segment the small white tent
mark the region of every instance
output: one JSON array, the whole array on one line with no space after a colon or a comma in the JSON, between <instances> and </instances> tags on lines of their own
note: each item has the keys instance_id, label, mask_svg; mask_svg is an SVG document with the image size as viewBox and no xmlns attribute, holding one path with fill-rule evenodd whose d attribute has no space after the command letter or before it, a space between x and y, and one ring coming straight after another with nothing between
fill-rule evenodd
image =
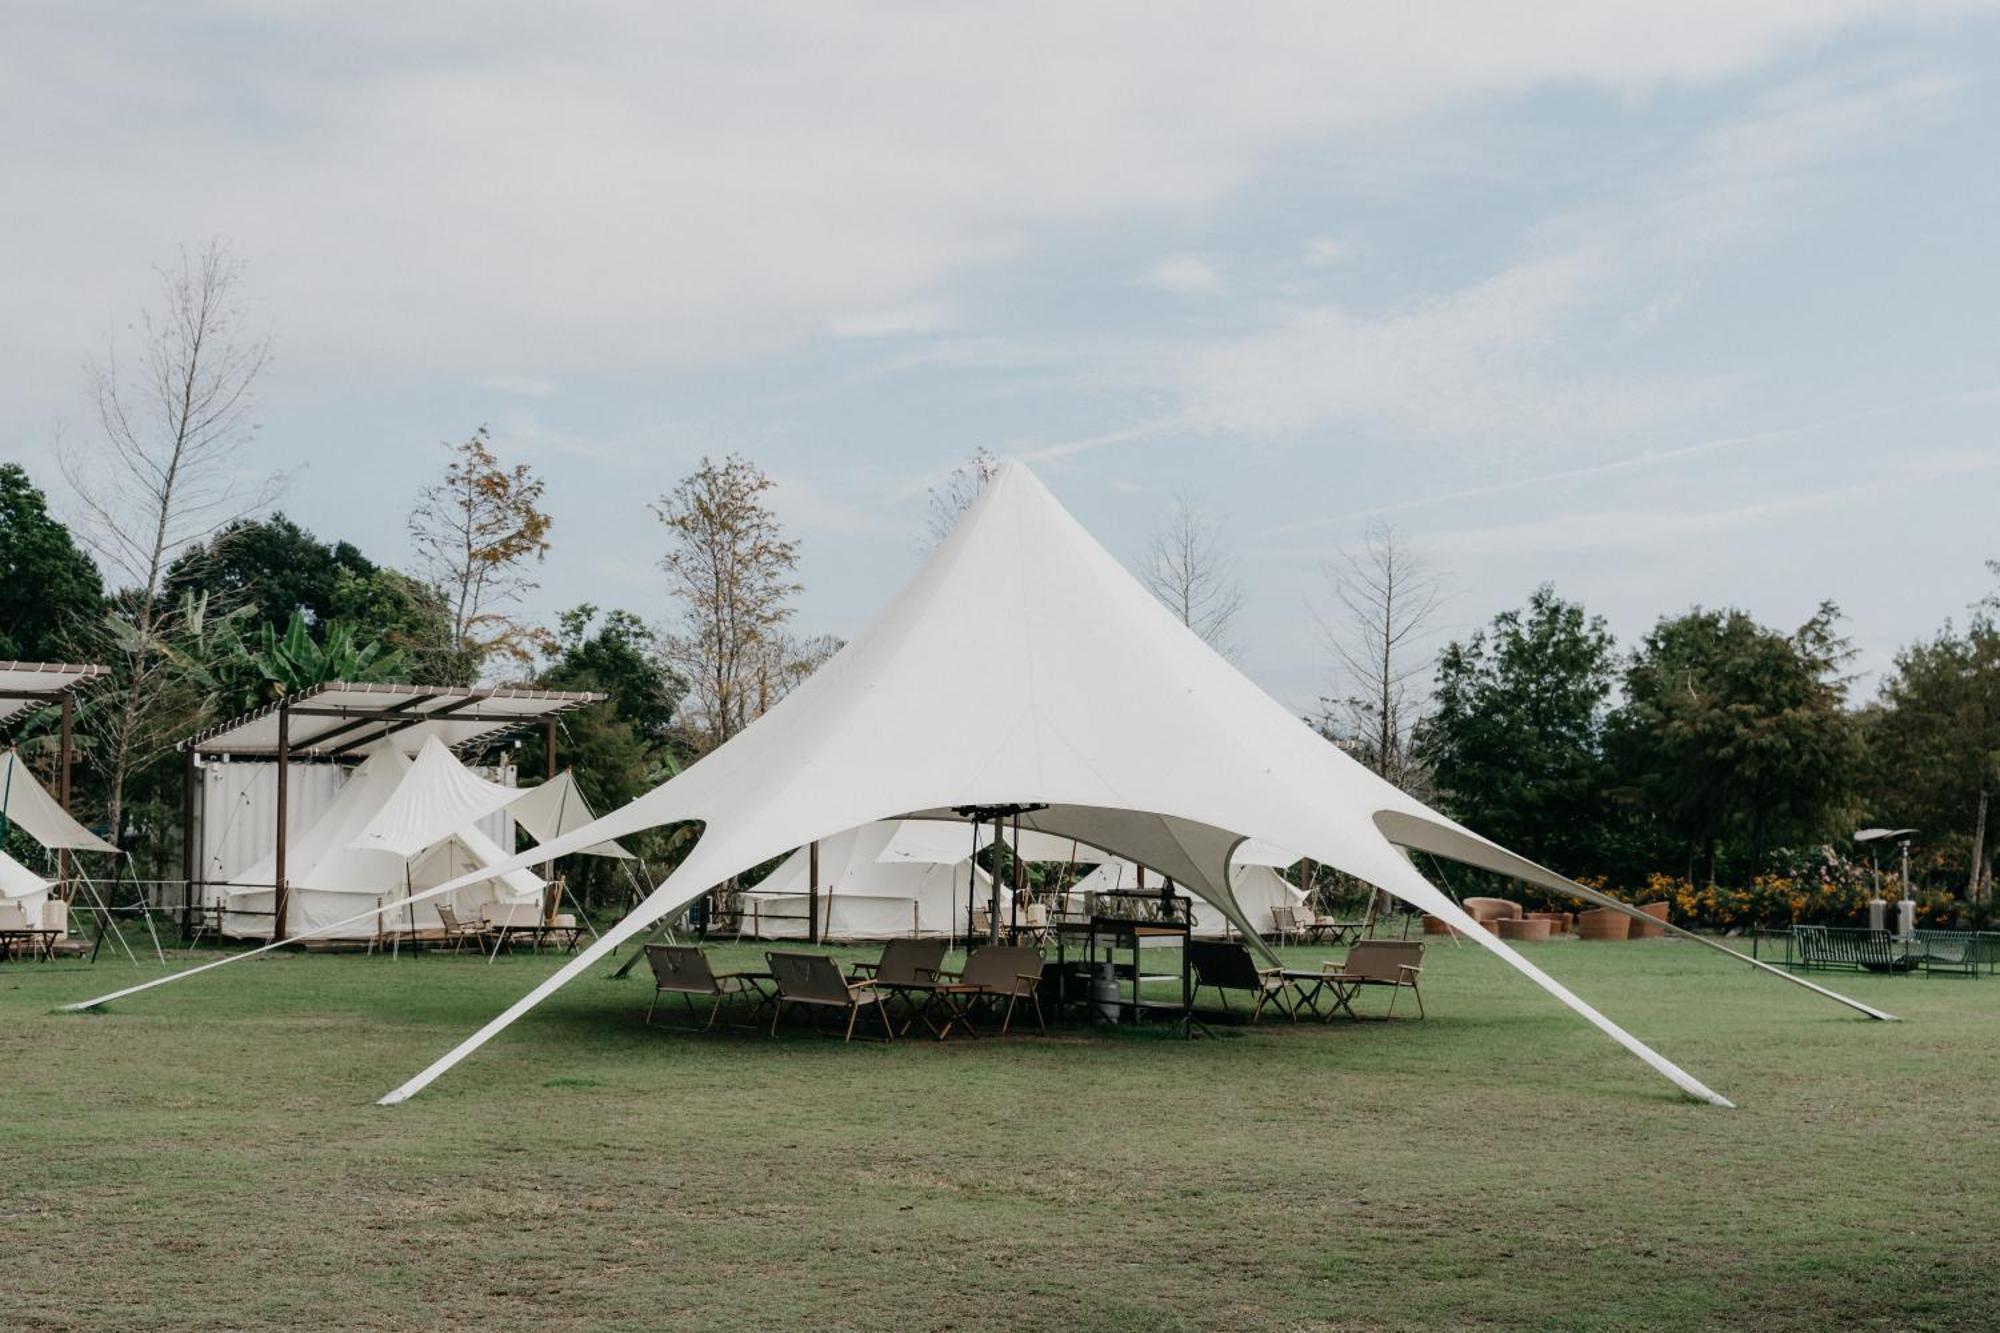
<instances>
[{"instance_id":1,"label":"small white tent","mask_svg":"<svg viewBox=\"0 0 2000 1333\"><path fill-rule=\"evenodd\" d=\"M872 940L911 936L962 937L967 933L967 871L975 873L974 906L987 908L993 887L989 874L971 865L969 836L961 825L927 825L928 821L887 821L868 825L819 840L819 886L823 937L841 940ZM807 898L812 857L810 847L801 847L741 896L740 933L762 939L801 939L807 936L810 908ZM955 858L935 834L938 829L957 835ZM1002 917L1011 909L1012 894L1003 888L1000 895Z\"/></svg>"},{"instance_id":2,"label":"small white tent","mask_svg":"<svg viewBox=\"0 0 2000 1333\"><path fill-rule=\"evenodd\" d=\"M43 908L55 884L37 875L4 851L0 851L0 899L21 909L30 928L40 928L43 921Z\"/></svg>"},{"instance_id":3,"label":"small white tent","mask_svg":"<svg viewBox=\"0 0 2000 1333\"><path fill-rule=\"evenodd\" d=\"M293 937L369 938L379 930L373 921L337 929L372 902L391 908L378 928L389 933L436 929L440 924L434 899L403 905L407 896L497 865L512 856L478 828L477 823L521 794L473 774L434 736L411 761L389 740L374 742L321 818L291 842L288 851L287 933ZM239 938L269 938L275 910L275 859L268 857L240 873L226 891L222 933ZM545 882L523 867L460 886L445 901L469 914L488 902L535 902Z\"/></svg>"},{"instance_id":4,"label":"small white tent","mask_svg":"<svg viewBox=\"0 0 2000 1333\"><path fill-rule=\"evenodd\" d=\"M512 863L518 866L666 823L700 822L703 832L683 862L633 913L489 1023L383 1099L392 1104L413 1095L613 949L730 877L806 843L886 818L948 819L973 806L1018 808L1024 827L1082 841L1169 877L1249 934L1253 928L1230 886L1230 858L1244 839L1264 839L1368 882L1452 924L1691 1096L1726 1106L1727 1100L1632 1035L1477 924L1418 871L1405 849L1451 857L1635 915L1636 911L1484 840L1379 778L1302 723L1172 616L1018 464L1002 465L947 539L869 626L773 709L665 785ZM1878 1018L1890 1016L1800 979L1785 978ZM133 987L75 1006L88 1007L141 989ZM1742 962L1786 975L1703 939Z\"/></svg>"},{"instance_id":5,"label":"small white tent","mask_svg":"<svg viewBox=\"0 0 2000 1333\"><path fill-rule=\"evenodd\" d=\"M1274 933L1273 908L1303 905L1307 896L1284 879L1273 866L1232 860L1230 875L1231 890L1254 935L1263 936ZM1115 857L1097 866L1070 889L1072 904L1087 895L1102 892L1131 892L1139 890L1137 865ZM1221 909L1201 897L1191 899L1192 933L1197 938L1242 937L1244 933ZM1157 892L1162 882L1157 875L1147 878L1147 890Z\"/></svg>"}]
</instances>

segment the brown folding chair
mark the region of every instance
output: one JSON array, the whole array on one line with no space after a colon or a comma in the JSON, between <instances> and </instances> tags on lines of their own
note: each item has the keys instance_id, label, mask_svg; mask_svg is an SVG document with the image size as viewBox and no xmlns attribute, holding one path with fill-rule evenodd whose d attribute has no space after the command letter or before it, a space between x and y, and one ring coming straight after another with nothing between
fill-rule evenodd
<instances>
[{"instance_id":1,"label":"brown folding chair","mask_svg":"<svg viewBox=\"0 0 2000 1333\"><path fill-rule=\"evenodd\" d=\"M944 940L896 939L886 943L879 961L853 964L849 981L871 980L884 992L888 1000L899 1000L904 1010L904 1019L897 1035L906 1035L915 1022L922 1021L936 1031L926 1012L940 975L948 945Z\"/></svg>"},{"instance_id":2,"label":"brown folding chair","mask_svg":"<svg viewBox=\"0 0 2000 1333\"><path fill-rule=\"evenodd\" d=\"M1334 1009L1328 1013L1345 1012L1350 1018L1358 1018L1350 1004L1364 986L1385 986L1392 988L1390 1005L1386 1017L1392 1017L1400 989L1410 989L1419 1006L1420 1019L1425 1016L1419 984L1424 944L1412 941L1367 940L1354 943L1343 963L1322 963L1323 983L1332 990Z\"/></svg>"},{"instance_id":3,"label":"brown folding chair","mask_svg":"<svg viewBox=\"0 0 2000 1333\"><path fill-rule=\"evenodd\" d=\"M835 1008L848 1014L843 1042L852 1040L859 1015L872 1007L881 1022L885 1043L896 1035L880 990L874 980L849 981L841 972L837 963L825 954L768 953L766 957L775 986L774 1011L770 1034L775 1037L782 1010L787 1003L806 1006L815 1012L815 1027L818 1009Z\"/></svg>"},{"instance_id":4,"label":"brown folding chair","mask_svg":"<svg viewBox=\"0 0 2000 1333\"><path fill-rule=\"evenodd\" d=\"M716 974L701 947L652 943L646 947L646 956L655 980L655 992L645 1020L650 1025L661 994L679 995L693 1017L697 1015L696 998L713 998L707 1018L699 1030L706 1031L712 1028L725 1002L734 996L755 995L762 1004L768 998L752 978L738 973Z\"/></svg>"},{"instance_id":5,"label":"brown folding chair","mask_svg":"<svg viewBox=\"0 0 2000 1333\"><path fill-rule=\"evenodd\" d=\"M1023 998L1030 1001L1040 1032L1047 1033L1037 991L1045 961L1038 950L1027 946L986 946L971 952L961 973L940 983L933 991L946 1016L941 1030L934 1027L940 1040L948 1036L952 1027L962 1025L969 1034L978 1036L970 1015L974 1008L1000 1009L1002 1000L1006 1001L999 1035L1007 1036L1016 1007Z\"/></svg>"},{"instance_id":6,"label":"brown folding chair","mask_svg":"<svg viewBox=\"0 0 2000 1333\"><path fill-rule=\"evenodd\" d=\"M451 906L440 903L436 910L442 924L445 941L451 945L454 953L460 952L467 943L473 944L476 951L483 953L487 931L484 923L476 921L468 922L461 919Z\"/></svg>"}]
</instances>

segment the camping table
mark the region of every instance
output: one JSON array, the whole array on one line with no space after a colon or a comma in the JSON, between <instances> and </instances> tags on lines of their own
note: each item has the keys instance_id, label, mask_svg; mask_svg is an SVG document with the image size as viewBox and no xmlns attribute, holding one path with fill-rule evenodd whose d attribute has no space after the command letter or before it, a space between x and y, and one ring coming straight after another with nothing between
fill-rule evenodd
<instances>
[{"instance_id":1,"label":"camping table","mask_svg":"<svg viewBox=\"0 0 2000 1333\"><path fill-rule=\"evenodd\" d=\"M1359 983L1340 974L1322 969L1283 969L1280 975L1294 986L1300 997L1299 1003L1326 1023L1343 1012L1350 1018L1358 1017L1351 1008L1351 1002L1359 988ZM1322 996L1328 997L1328 1006L1322 1010L1320 1002Z\"/></svg>"},{"instance_id":2,"label":"camping table","mask_svg":"<svg viewBox=\"0 0 2000 1333\"><path fill-rule=\"evenodd\" d=\"M579 941L582 928L576 925L568 926L538 922L531 924L490 924L485 928L492 934L493 944L489 959L496 958L502 947L509 947L517 935L530 937L532 950L538 953L545 939L561 942L561 953L573 952Z\"/></svg>"},{"instance_id":3,"label":"camping table","mask_svg":"<svg viewBox=\"0 0 2000 1333\"><path fill-rule=\"evenodd\" d=\"M43 961L52 961L55 956L55 947L62 933L55 930L30 929L0 931L0 958L11 957L15 944L27 944L32 955Z\"/></svg>"},{"instance_id":4,"label":"camping table","mask_svg":"<svg viewBox=\"0 0 2000 1333\"><path fill-rule=\"evenodd\" d=\"M898 1037L906 1036L918 1022L922 1022L935 1039L945 1040L954 1024L962 1021L968 1033L977 1036L965 1014L965 1005L956 1001L951 992L943 992L938 982L877 982L876 988L901 1001L904 1009L904 1022L895 1032ZM934 1013L941 1015L944 1021L942 1028L933 1017Z\"/></svg>"}]
</instances>

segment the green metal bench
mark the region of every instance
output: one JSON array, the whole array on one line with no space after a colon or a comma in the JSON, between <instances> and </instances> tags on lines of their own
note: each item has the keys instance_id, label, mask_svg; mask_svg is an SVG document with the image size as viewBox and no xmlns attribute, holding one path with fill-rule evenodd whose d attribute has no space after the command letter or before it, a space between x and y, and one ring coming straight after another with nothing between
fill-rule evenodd
<instances>
[{"instance_id":1,"label":"green metal bench","mask_svg":"<svg viewBox=\"0 0 2000 1333\"><path fill-rule=\"evenodd\" d=\"M1794 971L1837 970L1880 972L1906 972L1914 970L1922 960L1919 953L1888 931L1804 925L1795 925L1788 940L1786 966Z\"/></svg>"},{"instance_id":2,"label":"green metal bench","mask_svg":"<svg viewBox=\"0 0 2000 1333\"><path fill-rule=\"evenodd\" d=\"M1994 964L1993 939L1978 932L1922 930L1916 932L1915 944L1920 953L1922 967L1927 977L1937 973L1976 978L1984 965L1990 971Z\"/></svg>"}]
</instances>

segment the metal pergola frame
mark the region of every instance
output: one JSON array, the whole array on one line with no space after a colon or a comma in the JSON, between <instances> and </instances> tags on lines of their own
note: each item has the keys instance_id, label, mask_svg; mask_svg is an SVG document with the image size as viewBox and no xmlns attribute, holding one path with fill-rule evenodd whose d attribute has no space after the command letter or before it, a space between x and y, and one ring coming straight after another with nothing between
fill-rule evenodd
<instances>
[{"instance_id":1,"label":"metal pergola frame","mask_svg":"<svg viewBox=\"0 0 2000 1333\"><path fill-rule=\"evenodd\" d=\"M192 936L195 890L207 882L196 878L195 796L200 759L211 756L275 763L276 782L272 943L283 942L287 932L290 887L287 873L289 768L298 760L344 763L370 743L426 723L442 722L466 731L449 745L462 752L480 749L513 732L543 726L547 779L557 777L556 734L558 715L609 699L605 693L506 686L426 686L410 684L329 682L281 697L277 702L205 728L177 744L183 755L183 936ZM545 901L545 913L552 921L558 896L553 886ZM353 695L386 699L378 708L350 701ZM263 737L266 722L274 723L271 740ZM530 707L503 707L503 702Z\"/></svg>"}]
</instances>

